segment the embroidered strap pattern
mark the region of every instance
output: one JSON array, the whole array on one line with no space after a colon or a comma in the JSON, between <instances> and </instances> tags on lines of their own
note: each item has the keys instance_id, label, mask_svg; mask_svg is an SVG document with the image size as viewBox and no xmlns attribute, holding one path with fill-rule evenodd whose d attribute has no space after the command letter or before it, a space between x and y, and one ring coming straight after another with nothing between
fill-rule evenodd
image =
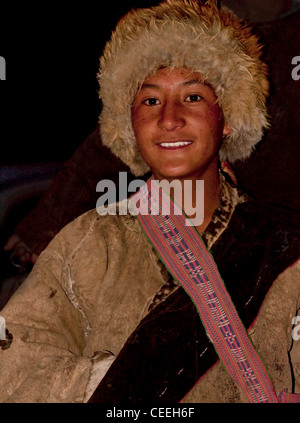
<instances>
[{"instance_id":1,"label":"embroidered strap pattern","mask_svg":"<svg viewBox=\"0 0 300 423\"><path fill-rule=\"evenodd\" d=\"M279 402L282 403L300 403L300 394L296 394L287 392L286 391L282 391L279 395Z\"/></svg>"},{"instance_id":2,"label":"embroidered strap pattern","mask_svg":"<svg viewBox=\"0 0 300 423\"><path fill-rule=\"evenodd\" d=\"M239 317L213 259L211 255L206 248L201 238L194 228L186 225L186 219L181 210L160 187L158 183L152 177L147 182L132 198L137 217L146 234L154 245L170 272L184 288L191 298L196 306L208 336L212 341L219 356L233 380L241 387L246 394L250 402L263 403L278 401L271 382L265 369ZM170 215L161 214L163 203L171 204Z\"/></svg>"}]
</instances>

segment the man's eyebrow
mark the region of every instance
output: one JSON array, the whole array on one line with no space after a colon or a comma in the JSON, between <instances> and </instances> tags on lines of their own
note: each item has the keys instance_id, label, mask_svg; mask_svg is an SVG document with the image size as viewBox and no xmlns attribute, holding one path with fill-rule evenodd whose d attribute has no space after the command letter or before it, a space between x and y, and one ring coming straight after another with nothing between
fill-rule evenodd
<instances>
[{"instance_id":1,"label":"man's eyebrow","mask_svg":"<svg viewBox=\"0 0 300 423\"><path fill-rule=\"evenodd\" d=\"M210 85L206 80L195 78L197 79L193 79L186 81L185 81L180 85L184 86L195 85L195 84L202 85L210 86ZM143 83L141 87L140 86L140 90L145 89L159 89L160 87L159 85L155 84L147 83Z\"/></svg>"},{"instance_id":2,"label":"man's eyebrow","mask_svg":"<svg viewBox=\"0 0 300 423\"><path fill-rule=\"evenodd\" d=\"M204 85L209 86L209 84L206 80L202 79L201 79L195 78L197 79L193 79L183 82L182 86L183 84L184 86L189 85L193 85L197 84L200 85Z\"/></svg>"},{"instance_id":3,"label":"man's eyebrow","mask_svg":"<svg viewBox=\"0 0 300 423\"><path fill-rule=\"evenodd\" d=\"M160 88L159 85L147 83L143 83L141 87L140 86L140 90L142 89L146 89L151 88L149 89L155 88L153 89L158 89Z\"/></svg>"}]
</instances>

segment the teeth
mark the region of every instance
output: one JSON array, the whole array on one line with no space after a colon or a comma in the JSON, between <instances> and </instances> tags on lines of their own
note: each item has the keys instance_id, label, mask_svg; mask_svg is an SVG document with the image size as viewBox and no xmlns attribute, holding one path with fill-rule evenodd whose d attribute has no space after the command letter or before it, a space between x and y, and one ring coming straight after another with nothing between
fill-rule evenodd
<instances>
[{"instance_id":1,"label":"teeth","mask_svg":"<svg viewBox=\"0 0 300 423\"><path fill-rule=\"evenodd\" d=\"M184 146L189 145L192 143L190 142L183 142L182 141L178 142L164 143L159 144L163 147L168 148L176 147L180 147Z\"/></svg>"}]
</instances>

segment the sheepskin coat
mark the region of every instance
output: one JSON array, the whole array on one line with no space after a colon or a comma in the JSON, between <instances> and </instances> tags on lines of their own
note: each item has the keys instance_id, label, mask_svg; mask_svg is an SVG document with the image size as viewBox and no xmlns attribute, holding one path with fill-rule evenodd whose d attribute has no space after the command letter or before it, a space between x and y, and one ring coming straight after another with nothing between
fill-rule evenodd
<instances>
[{"instance_id":1,"label":"sheepskin coat","mask_svg":"<svg viewBox=\"0 0 300 423\"><path fill-rule=\"evenodd\" d=\"M114 215L100 216L94 209L81 216L61 230L41 255L28 278L14 295L1 313L7 324L7 340L0 342L1 402L87 402L98 384L102 385L118 363L126 341L144 317L148 316L154 300L168 282L170 275L133 216ZM215 90L226 120L232 129L230 138L223 140L220 156L231 161L247 157L256 143L261 139L263 129L267 126L265 98L267 93L266 69L260 60L260 49L254 36L228 10L219 13L216 2L211 0L198 7L198 2L191 0L166 0L162 5L147 11L133 12L121 21L102 57L99 78L104 109L100 119L103 142L138 176L148 171L135 147L130 118L131 101L143 79L160 66L180 66L199 71ZM277 394L299 392L299 336L292 336L293 322L299 308L299 264L295 264L298 254L291 241L296 239L293 226L284 226L290 219L284 219L283 229L279 229L276 213L260 214L257 207L254 215L264 217L264 245L259 244L259 231L254 232L257 238L249 245L247 227L252 206L234 190L227 187L230 210L225 220L211 220L217 230L203 234L208 246L218 257L223 256L221 274L234 274L235 267L242 273L235 274L232 290L238 295L249 289L248 280L254 288L266 279L268 288L257 303L256 288L245 304L245 319L253 303L260 306L247 322L249 334L269 373ZM246 402L247 398L229 377L218 360L203 371L199 381L175 399L189 402ZM181 290L176 288L154 307L154 312ZM247 260L257 256L257 251L262 251L255 272ZM136 55L143 69L129 66ZM232 249L231 240L232 229L239 243ZM151 370L144 386L151 385ZM135 33L141 42L137 53ZM162 54L167 51L168 58L162 63ZM134 366L135 362L128 356L128 365ZM152 52L158 53L158 61L153 60ZM174 351L180 351L180 338ZM147 362L135 363L147 368ZM192 49L189 54L184 39ZM161 401L167 401L166 396L160 395ZM165 49L167 39L170 50ZM193 61L195 51L198 62Z\"/></svg>"},{"instance_id":2,"label":"sheepskin coat","mask_svg":"<svg viewBox=\"0 0 300 423\"><path fill-rule=\"evenodd\" d=\"M164 286L170 275L142 231L136 217L115 215L99 216L96 210L91 210L64 227L40 256L31 274L0 313L6 320L6 327L13 338L12 343L0 351L0 402L87 402L96 387L118 355L127 339L148 311L149 305L159 290ZM300 392L300 340L292 337L292 320L300 306L300 289L299 266L292 255L290 267L279 269L279 275L271 282L270 287L249 330L251 338L269 372L277 394L283 391ZM247 398L234 383L218 360L182 400L186 402L246 402ZM247 200L237 201L236 190L231 190L234 206L225 223L216 220L213 225L222 227L217 236L210 237L209 232L203 234L209 248L219 245L224 250L222 243L239 207L247 207ZM275 245L275 251L285 254L289 245L283 242L280 247ZM263 267L276 267L276 262L270 257ZM236 231L238 237L247 223L246 218ZM245 241L250 256L256 252ZM290 239L287 232L282 234L283 240ZM267 256L271 252L264 246ZM273 226L266 221L266 227ZM252 269L244 269L248 274ZM292 386L294 378L297 386Z\"/></svg>"}]
</instances>

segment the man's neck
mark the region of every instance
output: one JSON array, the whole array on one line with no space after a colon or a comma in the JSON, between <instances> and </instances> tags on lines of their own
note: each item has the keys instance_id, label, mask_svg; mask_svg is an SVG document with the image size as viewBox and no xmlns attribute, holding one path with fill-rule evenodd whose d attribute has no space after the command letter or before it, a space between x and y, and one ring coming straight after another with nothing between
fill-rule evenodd
<instances>
[{"instance_id":1,"label":"man's neck","mask_svg":"<svg viewBox=\"0 0 300 423\"><path fill-rule=\"evenodd\" d=\"M203 233L211 221L213 215L216 209L219 205L220 199L220 179L218 170L215 172L209 172L203 176L204 184L204 217L203 222L195 227L200 234ZM194 195L196 196L196 192Z\"/></svg>"}]
</instances>

